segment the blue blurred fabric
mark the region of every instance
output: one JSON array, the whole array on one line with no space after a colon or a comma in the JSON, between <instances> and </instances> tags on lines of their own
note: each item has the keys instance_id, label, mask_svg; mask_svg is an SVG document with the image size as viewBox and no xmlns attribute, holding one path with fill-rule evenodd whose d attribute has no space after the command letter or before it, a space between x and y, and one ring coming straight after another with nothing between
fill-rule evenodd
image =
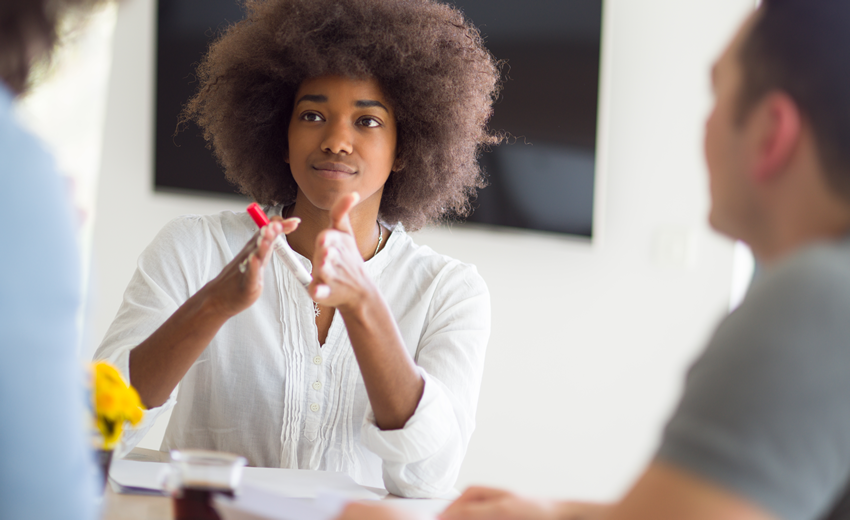
<instances>
[{"instance_id":1,"label":"blue blurred fabric","mask_svg":"<svg viewBox=\"0 0 850 520\"><path fill-rule=\"evenodd\" d=\"M88 440L83 366L77 352L77 314L80 302L80 274L75 231L77 224L70 208L68 191L51 158L36 138L21 127L13 116L13 94L0 82L0 519L40 519L89 520L96 516L95 489L96 473Z\"/></svg>"}]
</instances>

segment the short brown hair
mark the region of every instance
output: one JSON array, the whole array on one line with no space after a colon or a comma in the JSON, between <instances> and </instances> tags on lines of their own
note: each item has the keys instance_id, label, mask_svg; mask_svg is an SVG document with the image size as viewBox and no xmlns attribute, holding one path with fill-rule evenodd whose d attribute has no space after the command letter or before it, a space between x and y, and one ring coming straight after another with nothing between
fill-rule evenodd
<instances>
[{"instance_id":1,"label":"short brown hair","mask_svg":"<svg viewBox=\"0 0 850 520\"><path fill-rule=\"evenodd\" d=\"M31 68L36 60L49 56L58 39L57 28L59 21L70 9L86 10L97 4L99 0L1 0L0 5L0 79L16 94L22 94L28 86Z\"/></svg>"},{"instance_id":2,"label":"short brown hair","mask_svg":"<svg viewBox=\"0 0 850 520\"><path fill-rule=\"evenodd\" d=\"M181 114L181 122L194 121L203 129L204 137L223 167L227 178L239 186L240 190L262 204L287 204L293 202L298 189L284 158L288 151L287 133L296 91L305 79L332 74L357 78L374 77L391 103L397 118L399 170L391 173L384 190L379 216L388 224L402 223L410 231L448 215L468 215L471 197L484 183L477 159L483 147L499 140L486 128L499 87L499 65L484 46L480 34L456 9L432 0L246 0L246 18L228 27L212 46L198 68L199 89Z\"/></svg>"},{"instance_id":3,"label":"short brown hair","mask_svg":"<svg viewBox=\"0 0 850 520\"><path fill-rule=\"evenodd\" d=\"M739 119L743 120L760 100L771 91L780 90L789 95L812 126L820 159L829 185L850 202L850 29L850 0L764 0L740 49L739 60L742 67L742 85L739 95Z\"/></svg>"}]
</instances>

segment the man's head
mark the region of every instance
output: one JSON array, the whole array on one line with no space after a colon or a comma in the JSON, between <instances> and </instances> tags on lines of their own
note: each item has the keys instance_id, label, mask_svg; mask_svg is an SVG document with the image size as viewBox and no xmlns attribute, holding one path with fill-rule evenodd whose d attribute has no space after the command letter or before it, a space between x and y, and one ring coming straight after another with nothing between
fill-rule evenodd
<instances>
[{"instance_id":1,"label":"man's head","mask_svg":"<svg viewBox=\"0 0 850 520\"><path fill-rule=\"evenodd\" d=\"M31 68L37 60L48 55L57 41L57 25L64 14L71 9L86 9L97 3L99 0L1 0L0 5L0 80L17 95L23 93L27 88Z\"/></svg>"},{"instance_id":2,"label":"man's head","mask_svg":"<svg viewBox=\"0 0 850 520\"><path fill-rule=\"evenodd\" d=\"M766 193L788 179L784 172L807 166L809 170L816 169L825 191L838 202L850 205L850 30L850 2L843 0L765 0L760 8L745 24L715 66L712 76L717 104L706 125L706 155L711 176L712 208L710 219L714 227L729 235L749 241L760 225Z\"/></svg>"}]
</instances>

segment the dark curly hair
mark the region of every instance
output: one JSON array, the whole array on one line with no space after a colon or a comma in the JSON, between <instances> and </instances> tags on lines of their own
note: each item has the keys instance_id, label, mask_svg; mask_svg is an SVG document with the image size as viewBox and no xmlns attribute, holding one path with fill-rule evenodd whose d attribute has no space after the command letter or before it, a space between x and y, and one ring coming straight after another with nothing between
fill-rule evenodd
<instances>
[{"instance_id":1,"label":"dark curly hair","mask_svg":"<svg viewBox=\"0 0 850 520\"><path fill-rule=\"evenodd\" d=\"M468 216L471 198L485 183L476 159L483 148L500 140L486 128L499 87L499 64L484 46L479 32L456 9L433 0L245 0L246 18L228 27L213 44L198 68L199 90L182 111L180 125L192 120L202 128L205 140L223 166L227 178L260 204L288 204L294 201L298 188L284 159L288 149L288 129L296 91L305 79L326 75L340 75L355 78L375 77L391 104L397 117L399 170L392 173L385 184L379 215L387 224L401 223L410 231L443 217Z\"/></svg>"}]
</instances>

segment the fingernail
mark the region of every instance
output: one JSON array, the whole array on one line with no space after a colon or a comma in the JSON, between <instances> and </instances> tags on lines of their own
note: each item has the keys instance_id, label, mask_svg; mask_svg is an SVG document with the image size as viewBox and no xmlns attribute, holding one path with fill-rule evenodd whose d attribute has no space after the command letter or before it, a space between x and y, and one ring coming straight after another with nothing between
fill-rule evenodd
<instances>
[{"instance_id":1,"label":"fingernail","mask_svg":"<svg viewBox=\"0 0 850 520\"><path fill-rule=\"evenodd\" d=\"M360 200L360 196L358 192L353 192L352 194L354 197L354 202L355 204L359 202Z\"/></svg>"},{"instance_id":2,"label":"fingernail","mask_svg":"<svg viewBox=\"0 0 850 520\"><path fill-rule=\"evenodd\" d=\"M327 298L330 294L330 287L326 285L320 285L316 287L315 294L315 298L322 299Z\"/></svg>"},{"instance_id":3,"label":"fingernail","mask_svg":"<svg viewBox=\"0 0 850 520\"><path fill-rule=\"evenodd\" d=\"M259 248L261 245L265 231L265 228L263 228L263 231L257 239L256 244L257 247Z\"/></svg>"}]
</instances>

